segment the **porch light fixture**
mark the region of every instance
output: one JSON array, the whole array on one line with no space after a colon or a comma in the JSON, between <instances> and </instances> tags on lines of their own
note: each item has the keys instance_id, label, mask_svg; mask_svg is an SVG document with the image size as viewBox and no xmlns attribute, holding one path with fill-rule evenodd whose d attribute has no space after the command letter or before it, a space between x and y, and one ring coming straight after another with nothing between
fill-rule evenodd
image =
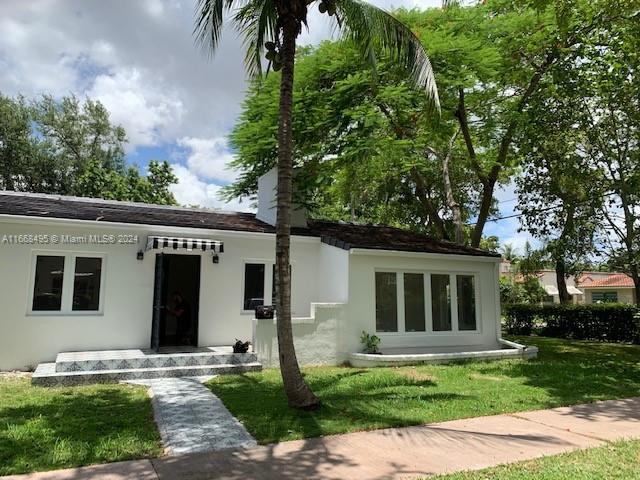
<instances>
[{"instance_id":1,"label":"porch light fixture","mask_svg":"<svg viewBox=\"0 0 640 480\"><path fill-rule=\"evenodd\" d=\"M212 261L214 264L218 264L219 262L219 257L217 253L213 253L212 256Z\"/></svg>"},{"instance_id":2,"label":"porch light fixture","mask_svg":"<svg viewBox=\"0 0 640 480\"><path fill-rule=\"evenodd\" d=\"M144 252L141 250L140 249L137 253L136 258L140 261L144 259Z\"/></svg>"}]
</instances>

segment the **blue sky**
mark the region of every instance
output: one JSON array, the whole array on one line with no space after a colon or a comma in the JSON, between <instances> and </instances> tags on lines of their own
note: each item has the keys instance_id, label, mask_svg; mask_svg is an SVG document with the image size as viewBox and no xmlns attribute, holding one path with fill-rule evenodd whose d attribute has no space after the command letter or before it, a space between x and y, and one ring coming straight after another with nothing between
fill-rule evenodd
<instances>
[{"instance_id":1,"label":"blue sky","mask_svg":"<svg viewBox=\"0 0 640 480\"><path fill-rule=\"evenodd\" d=\"M150 159L167 159L180 179L173 191L180 203L247 211L250 205L234 201L226 205L218 199L219 188L234 179L237 173L225 168L233 156L225 140L239 113L246 86L241 41L234 32L228 31L223 36L220 50L212 60L195 47L192 35L194 8L194 0L25 0L0 2L0 89L4 94L34 96L47 93L58 97L72 93L100 100L109 109L113 121L123 125L128 133L127 158L143 170ZM524 237L516 233L518 219L489 223L485 233L499 235L503 240L519 245L524 244ZM329 26L321 16L313 14L310 19L310 32L304 34L303 43L316 43L330 36ZM371 0L382 8L440 6L440 0ZM499 201L515 197L511 187L497 193ZM514 202L500 203L502 216L512 214Z\"/></svg>"}]
</instances>

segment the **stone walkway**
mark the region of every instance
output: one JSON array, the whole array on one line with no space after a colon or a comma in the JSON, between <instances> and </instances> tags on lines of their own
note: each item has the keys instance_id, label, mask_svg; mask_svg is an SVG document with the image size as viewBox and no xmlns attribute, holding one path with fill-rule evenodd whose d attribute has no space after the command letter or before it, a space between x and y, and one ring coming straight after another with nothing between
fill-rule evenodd
<instances>
[{"instance_id":1,"label":"stone walkway","mask_svg":"<svg viewBox=\"0 0 640 480\"><path fill-rule=\"evenodd\" d=\"M302 479L335 480L350 479L395 480L477 469L585 448L605 445L610 441L628 438L640 438L640 397L636 398L531 412L473 418L413 427L388 429L294 441L248 449L239 449L96 466L15 477L21 480L177 480L184 479L251 480Z\"/></svg>"},{"instance_id":2,"label":"stone walkway","mask_svg":"<svg viewBox=\"0 0 640 480\"><path fill-rule=\"evenodd\" d=\"M244 448L255 447L257 443L244 427L227 409L219 398L203 385L201 378L164 378L137 381L136 383L149 386L151 393L155 419L168 455L178 455L214 451L235 448Z\"/></svg>"}]
</instances>

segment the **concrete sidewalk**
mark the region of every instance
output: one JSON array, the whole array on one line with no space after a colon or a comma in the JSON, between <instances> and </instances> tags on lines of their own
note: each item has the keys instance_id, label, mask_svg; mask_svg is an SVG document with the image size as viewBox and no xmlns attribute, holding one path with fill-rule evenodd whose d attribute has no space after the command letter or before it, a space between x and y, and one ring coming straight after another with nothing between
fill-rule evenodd
<instances>
[{"instance_id":1,"label":"concrete sidewalk","mask_svg":"<svg viewBox=\"0 0 640 480\"><path fill-rule=\"evenodd\" d=\"M248 450L234 450L104 465L6 478L42 480L111 480L218 479L223 480L270 479L399 479L476 469L601 445L609 441L627 438L640 438L640 397L629 399L531 412L459 420L429 425L362 432L281 443Z\"/></svg>"}]
</instances>

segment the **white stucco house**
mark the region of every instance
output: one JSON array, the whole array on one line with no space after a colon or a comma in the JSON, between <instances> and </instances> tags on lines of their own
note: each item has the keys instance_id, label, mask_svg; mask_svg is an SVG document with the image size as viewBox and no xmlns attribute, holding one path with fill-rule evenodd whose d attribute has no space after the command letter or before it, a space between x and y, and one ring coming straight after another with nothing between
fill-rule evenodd
<instances>
[{"instance_id":1,"label":"white stucco house","mask_svg":"<svg viewBox=\"0 0 640 480\"><path fill-rule=\"evenodd\" d=\"M254 307L272 304L275 239L275 171L260 178L257 214L162 206L49 195L0 192L0 301L4 308L0 317L0 370L32 368L38 363L52 361L63 352L139 349L155 352L167 347L209 347L231 345L238 339L251 341L257 358L264 366L278 363L274 320L255 320ZM500 255L393 228L306 219L301 209L294 216L292 243L292 303L296 346L301 364L331 364L367 362L351 355L361 351L361 331L380 336L382 352L389 355L453 354L463 352L475 355L502 350L498 283ZM175 310L176 292L188 307L188 328L179 327L169 311Z\"/></svg>"}]
</instances>

